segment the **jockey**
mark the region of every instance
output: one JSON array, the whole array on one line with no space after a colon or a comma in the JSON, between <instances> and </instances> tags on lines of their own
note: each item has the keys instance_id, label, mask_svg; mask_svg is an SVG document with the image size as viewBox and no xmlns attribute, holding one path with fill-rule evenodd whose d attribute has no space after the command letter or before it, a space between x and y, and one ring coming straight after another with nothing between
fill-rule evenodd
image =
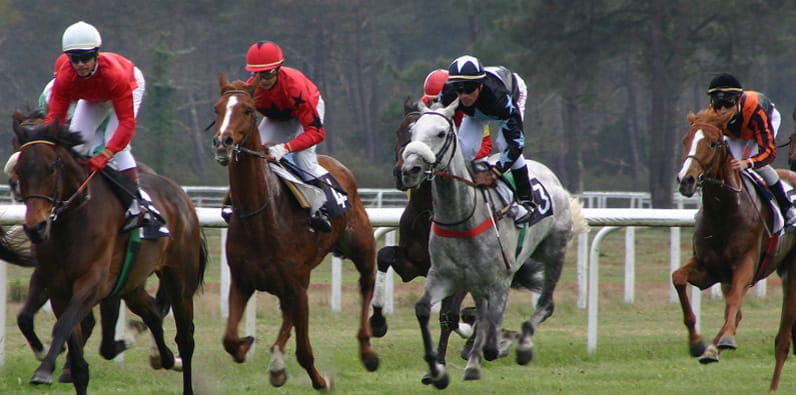
<instances>
[{"instance_id":1,"label":"jockey","mask_svg":"<svg viewBox=\"0 0 796 395\"><path fill-rule=\"evenodd\" d=\"M137 186L137 196L133 198L127 210L123 232L146 224L145 230L152 228L155 236L168 236L168 229L159 223L159 215L152 215L139 205L139 198L145 200L150 211L158 214L147 193L140 189L136 162L132 154L130 145L135 131L136 118L145 90L145 81L142 72L129 60L118 54L99 51L102 43L98 30L87 22L80 21L68 27L62 36L62 49L68 60L63 59L64 55L56 61L55 80L52 86L45 123L68 122L67 113L71 104L76 102L69 129L80 133L85 143L75 148L80 152L91 157L85 164L90 173L98 171L109 165L131 179ZM107 125L108 133L98 132L110 111L113 110Z\"/></svg>"},{"instance_id":2,"label":"jockey","mask_svg":"<svg viewBox=\"0 0 796 395\"><path fill-rule=\"evenodd\" d=\"M744 91L738 79L729 73L722 73L713 78L710 83L707 92L710 98L710 108L720 114L735 112L723 133L727 136L728 145L733 157L730 162L732 170L754 169L763 178L779 204L785 223L785 231L789 232L796 229L796 213L780 179L771 165L776 156L775 138L781 122L780 114L768 97L761 93L752 91Z\"/></svg>"},{"instance_id":3,"label":"jockey","mask_svg":"<svg viewBox=\"0 0 796 395\"><path fill-rule=\"evenodd\" d=\"M500 121L501 132L497 139L497 145L502 154L493 170L498 177L510 170L516 186L516 195L520 209L515 215L515 223L520 224L530 221L535 208L527 168L523 154L525 140L523 128L523 121L527 89L523 79L503 67L484 68L479 60L473 56L465 55L454 60L449 67L449 81L444 87L440 96L441 103L447 106L458 97L459 101L458 110L465 113L459 132L459 138L465 158L474 157L479 148L483 127L490 121Z\"/></svg>"},{"instance_id":4,"label":"jockey","mask_svg":"<svg viewBox=\"0 0 796 395\"><path fill-rule=\"evenodd\" d=\"M430 107L434 103L438 101L439 95L448 79L449 74L447 70L441 69L437 69L429 73L424 81L424 93L420 100ZM476 153L474 158L464 158L467 160L486 158L492 151L492 144L491 137L488 125L485 125L482 137L481 145L479 151ZM460 127L464 113L457 110L454 120L457 127Z\"/></svg>"},{"instance_id":5,"label":"jockey","mask_svg":"<svg viewBox=\"0 0 796 395\"><path fill-rule=\"evenodd\" d=\"M302 171L301 177L310 184L320 188L325 192L328 185L328 171L319 165L315 151L316 145L324 140L325 135L323 124L325 109L324 101L316 85L300 71L289 67L283 67L284 57L281 48L275 43L268 41L260 41L251 45L247 52L245 69L253 74L247 83L257 83L254 95L255 107L264 116L258 127L261 139L271 159L278 162L286 155L291 154L293 163ZM323 206L325 202L320 202L319 206L311 210L310 227L316 231L331 232L331 224Z\"/></svg>"}]
</instances>

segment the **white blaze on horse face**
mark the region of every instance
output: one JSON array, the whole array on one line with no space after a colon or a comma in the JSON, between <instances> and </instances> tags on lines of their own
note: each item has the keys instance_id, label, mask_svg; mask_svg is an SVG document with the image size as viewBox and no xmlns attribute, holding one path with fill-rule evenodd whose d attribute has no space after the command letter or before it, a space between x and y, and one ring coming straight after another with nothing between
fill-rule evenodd
<instances>
[{"instance_id":1,"label":"white blaze on horse face","mask_svg":"<svg viewBox=\"0 0 796 395\"><path fill-rule=\"evenodd\" d=\"M233 95L228 98L226 105L225 111L224 118L221 125L219 129L220 134L225 133L230 124L233 112L233 108L238 104L238 98Z\"/></svg>"},{"instance_id":2,"label":"white blaze on horse face","mask_svg":"<svg viewBox=\"0 0 796 395\"><path fill-rule=\"evenodd\" d=\"M678 174L678 181L682 181L685 176L693 161L693 157L696 153L696 150L700 141L705 137L702 129L698 129L695 133L690 146L689 151L680 171Z\"/></svg>"}]
</instances>

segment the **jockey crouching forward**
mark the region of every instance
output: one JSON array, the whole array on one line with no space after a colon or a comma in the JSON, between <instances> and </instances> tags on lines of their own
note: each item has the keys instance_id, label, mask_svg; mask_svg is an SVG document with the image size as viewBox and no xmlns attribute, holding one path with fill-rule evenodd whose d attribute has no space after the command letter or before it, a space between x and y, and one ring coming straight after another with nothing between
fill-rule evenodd
<instances>
[{"instance_id":1,"label":"jockey crouching forward","mask_svg":"<svg viewBox=\"0 0 796 395\"><path fill-rule=\"evenodd\" d=\"M781 117L771 100L762 93L751 91L744 91L738 79L731 74L723 73L713 78L709 85L707 93L710 98L710 108L720 114L735 112L723 133L727 136L728 145L733 157L730 164L733 170L754 169L764 180L775 197L784 217L786 233L796 229L796 213L779 177L771 165L776 156L775 138L781 122Z\"/></svg>"},{"instance_id":2,"label":"jockey crouching forward","mask_svg":"<svg viewBox=\"0 0 796 395\"><path fill-rule=\"evenodd\" d=\"M128 59L118 54L100 51L102 41L98 30L90 24L80 21L68 27L62 36L62 48L70 62L56 61L55 81L52 86L45 123L67 122L67 112L71 103L76 102L69 129L80 133L85 143L74 148L83 154L91 157L85 165L90 172L102 171L109 164L134 182L137 192L126 211L125 223L121 231L128 231L139 226L145 226L145 238L168 236L168 231L146 192L140 189L136 162L132 154L130 144L134 135L136 119L145 91L145 81L142 72ZM113 112L107 124L107 133L97 133L112 108ZM146 203L146 211L138 202L143 199Z\"/></svg>"},{"instance_id":3,"label":"jockey crouching forward","mask_svg":"<svg viewBox=\"0 0 796 395\"><path fill-rule=\"evenodd\" d=\"M247 53L245 70L255 73L247 82L251 83L260 79L254 93L255 107L264 116L258 127L261 139L266 146L266 153L276 162L291 153L292 161L302 172L301 177L307 182L325 191L328 184L329 172L318 164L315 146L325 138L323 120L325 111L324 102L317 87L311 80L298 70L282 66L284 59L282 49L276 44L269 41L262 41L252 44ZM309 224L314 231L331 232L332 228L327 214L323 208L325 201L311 202Z\"/></svg>"},{"instance_id":4,"label":"jockey crouching forward","mask_svg":"<svg viewBox=\"0 0 796 395\"><path fill-rule=\"evenodd\" d=\"M446 106L459 97L459 105L457 111L461 111L465 114L459 130L459 138L465 159L473 159L482 143L482 132L489 121L500 121L501 132L496 139L497 147L502 153L498 162L492 170L499 177L510 170L516 186L516 197L519 203L514 214L515 223L522 224L530 220L535 210L527 168L523 154L524 144L523 118L527 89L523 80L517 75L502 67L484 69L479 60L473 56L465 55L454 60L449 67L449 78L441 93L441 103Z\"/></svg>"}]
</instances>

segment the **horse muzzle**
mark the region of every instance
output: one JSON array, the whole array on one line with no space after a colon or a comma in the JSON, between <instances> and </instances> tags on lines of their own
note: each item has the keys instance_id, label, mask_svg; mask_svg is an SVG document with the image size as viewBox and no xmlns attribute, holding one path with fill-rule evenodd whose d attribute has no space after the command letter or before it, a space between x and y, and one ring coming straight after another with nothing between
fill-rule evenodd
<instances>
[{"instance_id":1,"label":"horse muzzle","mask_svg":"<svg viewBox=\"0 0 796 395\"><path fill-rule=\"evenodd\" d=\"M33 244L39 244L49 239L52 222L51 218L38 223L34 226L28 226L28 224L23 224L23 229L25 233Z\"/></svg>"},{"instance_id":2,"label":"horse muzzle","mask_svg":"<svg viewBox=\"0 0 796 395\"><path fill-rule=\"evenodd\" d=\"M214 154L214 158L220 165L224 166L228 165L231 155L233 146L232 142L232 138L228 136L225 138L219 136L212 138L212 143Z\"/></svg>"},{"instance_id":3,"label":"horse muzzle","mask_svg":"<svg viewBox=\"0 0 796 395\"><path fill-rule=\"evenodd\" d=\"M689 174L685 176L682 180L679 180L679 191L683 196L688 197L692 197L696 193L699 188L701 184L701 175L699 178Z\"/></svg>"}]
</instances>

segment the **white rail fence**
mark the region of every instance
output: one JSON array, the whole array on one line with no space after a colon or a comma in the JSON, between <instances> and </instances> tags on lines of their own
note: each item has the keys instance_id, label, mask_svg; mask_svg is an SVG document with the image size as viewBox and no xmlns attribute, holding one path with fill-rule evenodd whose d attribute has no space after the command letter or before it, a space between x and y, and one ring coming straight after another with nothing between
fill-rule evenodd
<instances>
[{"instance_id":1,"label":"white rail fence","mask_svg":"<svg viewBox=\"0 0 796 395\"><path fill-rule=\"evenodd\" d=\"M583 210L587 221L591 227L601 227L589 245L588 234L579 235L577 250L578 308L587 308L587 353L595 353L597 344L600 244L608 232L625 227L625 302L633 304L635 283L635 227L667 227L671 228L670 272L680 267L680 228L693 226L696 209L674 210L654 209L588 209ZM395 231L404 208L367 208L377 239L385 237L385 245L395 245ZM0 367L4 362L6 312L6 265L3 261L0 265ZM197 211L202 227L222 229L222 246L226 232L226 224L220 216L220 209L199 207ZM338 312L341 307L341 260L332 259L331 309ZM24 218L24 205L0 205L0 225L19 224ZM226 317L229 276L225 255L221 247L221 313ZM385 297L385 313L393 313L392 299L394 283L391 269L386 282ZM254 333L254 306L248 306L245 330L249 335ZM695 314L699 317L701 299L699 290L691 286ZM765 281L760 281L758 287L758 296L765 295ZM672 286L671 297L674 302L676 297Z\"/></svg>"}]
</instances>

